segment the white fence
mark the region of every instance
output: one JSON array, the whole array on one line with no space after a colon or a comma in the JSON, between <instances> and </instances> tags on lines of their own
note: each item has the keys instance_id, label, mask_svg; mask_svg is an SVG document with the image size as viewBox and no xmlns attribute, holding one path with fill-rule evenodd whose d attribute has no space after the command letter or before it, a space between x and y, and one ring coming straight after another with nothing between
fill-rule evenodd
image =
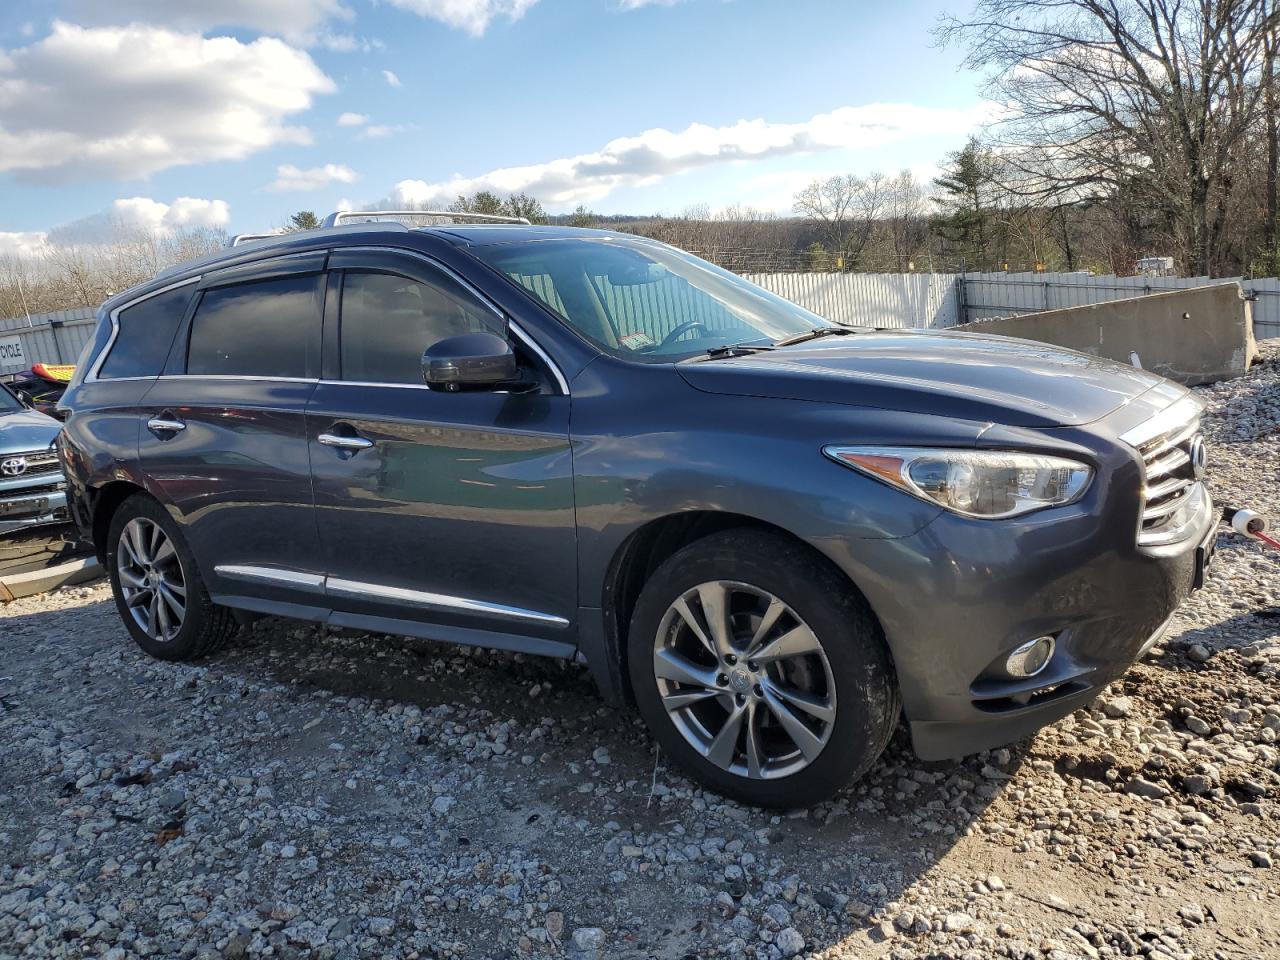
<instances>
[{"instance_id":1,"label":"white fence","mask_svg":"<svg viewBox=\"0 0 1280 960\"><path fill-rule=\"evenodd\" d=\"M744 274L745 278L834 322L882 327L942 327L958 323L957 276L949 274L774 273L770 274Z\"/></svg>"}]
</instances>

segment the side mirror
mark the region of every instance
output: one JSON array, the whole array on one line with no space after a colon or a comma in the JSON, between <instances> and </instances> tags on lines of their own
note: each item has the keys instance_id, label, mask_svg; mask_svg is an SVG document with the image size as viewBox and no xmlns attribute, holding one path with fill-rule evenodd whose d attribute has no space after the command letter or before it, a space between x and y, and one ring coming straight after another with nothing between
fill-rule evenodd
<instances>
[{"instance_id":1,"label":"side mirror","mask_svg":"<svg viewBox=\"0 0 1280 960\"><path fill-rule=\"evenodd\" d=\"M33 397L28 391L21 389L15 389L14 393L21 404L26 407L33 409L35 405L35 401Z\"/></svg>"},{"instance_id":2,"label":"side mirror","mask_svg":"<svg viewBox=\"0 0 1280 960\"><path fill-rule=\"evenodd\" d=\"M516 379L518 372L516 357L509 342L503 338L489 332L476 332L444 338L427 349L422 358L423 376L425 383L432 389L451 391L492 388L502 383Z\"/></svg>"}]
</instances>

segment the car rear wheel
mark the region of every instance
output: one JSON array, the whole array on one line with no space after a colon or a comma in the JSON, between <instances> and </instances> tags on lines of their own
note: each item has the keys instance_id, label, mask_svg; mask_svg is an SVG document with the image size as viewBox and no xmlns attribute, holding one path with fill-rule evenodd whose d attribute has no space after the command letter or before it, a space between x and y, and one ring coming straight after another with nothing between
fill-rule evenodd
<instances>
[{"instance_id":1,"label":"car rear wheel","mask_svg":"<svg viewBox=\"0 0 1280 960\"><path fill-rule=\"evenodd\" d=\"M800 544L766 531L736 530L709 536L682 549L660 566L642 589L628 638L630 678L641 713L666 752L696 778L721 793L757 805L776 807L806 806L827 797L866 771L885 747L896 726L901 705L882 634L865 602L827 561Z\"/></svg>"},{"instance_id":2,"label":"car rear wheel","mask_svg":"<svg viewBox=\"0 0 1280 960\"><path fill-rule=\"evenodd\" d=\"M194 559L176 523L156 501L140 493L123 502L111 519L107 542L111 584L119 613L132 638L149 654L165 660L191 660L211 653L221 647L237 628L230 610L213 604L200 577Z\"/></svg>"}]
</instances>

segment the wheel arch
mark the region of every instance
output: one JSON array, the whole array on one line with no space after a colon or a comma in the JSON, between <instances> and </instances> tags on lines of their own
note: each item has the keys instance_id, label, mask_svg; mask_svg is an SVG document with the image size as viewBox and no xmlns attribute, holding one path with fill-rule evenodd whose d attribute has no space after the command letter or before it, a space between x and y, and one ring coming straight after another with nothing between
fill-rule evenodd
<instances>
[{"instance_id":1,"label":"wheel arch","mask_svg":"<svg viewBox=\"0 0 1280 960\"><path fill-rule=\"evenodd\" d=\"M752 516L724 511L697 510L671 514L651 520L635 530L617 548L607 568L601 600L605 642L610 673L616 689L627 704L635 704L628 671L628 632L636 602L645 583L663 562L682 548L709 535L735 529L750 529L775 534L799 546L825 563L865 604L879 625L879 618L865 594L850 576L820 550L787 529ZM892 666L892 650L886 641L885 648Z\"/></svg>"},{"instance_id":2,"label":"wheel arch","mask_svg":"<svg viewBox=\"0 0 1280 960\"><path fill-rule=\"evenodd\" d=\"M147 492L142 486L127 480L113 480L96 489L91 506L91 535L96 554L105 569L109 561L106 541L113 516L123 502L135 494Z\"/></svg>"}]
</instances>

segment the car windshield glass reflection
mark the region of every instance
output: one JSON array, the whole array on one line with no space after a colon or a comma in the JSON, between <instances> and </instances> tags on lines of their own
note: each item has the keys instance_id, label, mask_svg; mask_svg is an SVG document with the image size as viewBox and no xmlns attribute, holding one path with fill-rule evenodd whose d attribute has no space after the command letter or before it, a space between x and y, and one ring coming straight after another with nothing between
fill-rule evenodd
<instances>
[{"instance_id":1,"label":"car windshield glass reflection","mask_svg":"<svg viewBox=\"0 0 1280 960\"><path fill-rule=\"evenodd\" d=\"M0 415L16 412L25 409L15 396L4 386L0 386Z\"/></svg>"},{"instance_id":2,"label":"car windshield glass reflection","mask_svg":"<svg viewBox=\"0 0 1280 960\"><path fill-rule=\"evenodd\" d=\"M817 328L832 326L828 321L712 264L657 242L608 239L576 239L478 247L474 252L508 276L591 341L612 354L636 360L669 362L720 348L745 344L767 344Z\"/></svg>"}]
</instances>

